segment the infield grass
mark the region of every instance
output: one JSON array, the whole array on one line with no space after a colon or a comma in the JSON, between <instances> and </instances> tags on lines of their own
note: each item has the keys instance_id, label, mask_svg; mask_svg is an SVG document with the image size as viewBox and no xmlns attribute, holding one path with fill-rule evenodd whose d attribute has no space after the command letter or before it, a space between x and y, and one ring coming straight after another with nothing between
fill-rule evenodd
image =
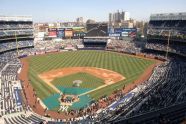
<instances>
[{"instance_id":1,"label":"infield grass","mask_svg":"<svg viewBox=\"0 0 186 124\"><path fill-rule=\"evenodd\" d=\"M70 87L74 87L73 85L73 81L78 80L82 81L82 82L79 87L80 88L96 88L102 85L104 85L104 80L96 77L87 73L86 73L78 72L80 73L72 74L67 76L61 77L54 79L51 83L55 85L56 86Z\"/></svg>"}]
</instances>

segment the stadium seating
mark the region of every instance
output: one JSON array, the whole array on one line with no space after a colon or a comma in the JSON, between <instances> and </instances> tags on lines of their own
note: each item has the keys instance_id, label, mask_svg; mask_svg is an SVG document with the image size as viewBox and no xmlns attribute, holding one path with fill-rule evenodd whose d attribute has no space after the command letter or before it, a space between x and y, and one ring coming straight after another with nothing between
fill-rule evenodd
<instances>
[{"instance_id":1,"label":"stadium seating","mask_svg":"<svg viewBox=\"0 0 186 124\"><path fill-rule=\"evenodd\" d=\"M140 44L140 45L136 43L128 41L115 40L111 40L107 45L107 50L111 50L120 52L133 53L139 53L143 52L141 51L143 47L143 44Z\"/></svg>"},{"instance_id":2,"label":"stadium seating","mask_svg":"<svg viewBox=\"0 0 186 124\"><path fill-rule=\"evenodd\" d=\"M186 55L186 48L185 50L186 42L186 20L150 20L147 33L147 42L146 49L152 50L163 51L167 51L167 44L169 47L169 52L176 53L174 54ZM169 42L168 44L168 40L169 38Z\"/></svg>"},{"instance_id":3,"label":"stadium seating","mask_svg":"<svg viewBox=\"0 0 186 124\"><path fill-rule=\"evenodd\" d=\"M102 119L105 120L110 119L111 123L113 121L121 120L120 119L124 120L128 118L130 118L134 116L144 114L144 113L156 111L156 110L168 107L169 106L178 104L184 102L186 99L186 93L185 95L186 86L185 82L186 78L184 75L186 74L186 62L183 62L183 60L178 59L174 59L167 63L166 63L158 67L154 70L154 72L151 77L147 81L143 83L143 87L140 92L136 96L132 98L132 100L127 103L122 103L123 105L118 106L118 107L115 111L115 112L112 111L109 113L115 113L107 117L107 119ZM165 118L180 123L184 119L184 115L180 117L182 118L174 118L173 120L173 116L168 116ZM181 112L180 110L180 114L186 113L184 112L186 111ZM156 118L156 115L152 120ZM172 112L176 112L176 110Z\"/></svg>"},{"instance_id":4,"label":"stadium seating","mask_svg":"<svg viewBox=\"0 0 186 124\"><path fill-rule=\"evenodd\" d=\"M10 117L8 117L4 119L6 123L7 124L28 124L33 123L38 124L44 122L44 120L37 116L33 114L31 114L28 116L25 115L25 114L21 114L16 116Z\"/></svg>"},{"instance_id":5,"label":"stadium seating","mask_svg":"<svg viewBox=\"0 0 186 124\"><path fill-rule=\"evenodd\" d=\"M4 117L4 121L9 124L18 123L37 123L42 122L47 120L50 124L57 124L61 122L81 123L98 122L114 122L119 119L130 118L138 115L143 114L165 108L172 105L181 103L186 100L186 86L184 82L186 80L184 76L186 72L186 63L182 60L174 58L170 60L155 68L151 77L141 85L140 85L129 93L129 94L124 94L118 93L114 99L109 102L111 105L118 101L119 104L116 105L112 111L109 107L98 113L89 113L86 108L86 116L80 114L78 118L73 118L69 120L55 120L45 119L42 117L34 114L31 109L28 109L29 107L25 109L24 104L19 104L15 98L17 93L13 92L16 86L10 84L15 84L12 82L20 82L17 78L17 72L21 67L19 60L16 57L16 51L11 51L0 54L0 75L1 85L1 98L3 98L1 101L1 113ZM121 41L114 40L108 43L108 49L120 49L126 52L136 53L140 53L143 48L134 44L136 43ZM28 48L26 49L20 50L20 54L25 55L30 55L35 53L38 48L43 47L41 43L36 43L37 49L32 49ZM63 40L63 45L66 46L71 45L75 46L79 41L75 42L71 40L67 40L65 43ZM89 107L100 109L96 107L98 103L95 101ZM53 42L51 46L48 45L51 49L55 49L55 47L58 43ZM111 99L110 98L105 96L99 100L108 101ZM30 115L24 114L24 111L32 113ZM17 114L14 116L7 116L13 113ZM183 120L184 115L182 116L178 119ZM129 96L130 93L132 93L135 95ZM12 98L7 101L7 97ZM168 118L172 118L172 116L168 116ZM157 105L156 101L159 101ZM46 47L47 45L48 42L46 42ZM11 95L6 96L10 93ZM47 49L43 49L44 51ZM179 114L182 115L182 113ZM175 121L177 120L173 119Z\"/></svg>"},{"instance_id":6,"label":"stadium seating","mask_svg":"<svg viewBox=\"0 0 186 124\"><path fill-rule=\"evenodd\" d=\"M27 47L31 47L34 46L33 41L31 40L27 40L23 41L18 41L17 43L15 42L11 42L1 43L0 50L0 52L3 52L8 51L14 49Z\"/></svg>"}]
</instances>

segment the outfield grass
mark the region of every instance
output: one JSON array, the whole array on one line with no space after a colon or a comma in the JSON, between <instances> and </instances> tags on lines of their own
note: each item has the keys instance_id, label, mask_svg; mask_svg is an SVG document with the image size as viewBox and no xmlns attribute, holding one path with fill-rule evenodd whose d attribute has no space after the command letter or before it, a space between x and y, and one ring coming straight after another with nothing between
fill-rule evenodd
<instances>
[{"instance_id":1,"label":"outfield grass","mask_svg":"<svg viewBox=\"0 0 186 124\"><path fill-rule=\"evenodd\" d=\"M80 88L96 88L102 85L104 85L104 80L96 77L87 73L84 73L80 72L78 73L62 77L56 78L50 83L54 84L56 86L71 87L73 87L73 81L77 80L81 80L82 82L79 87Z\"/></svg>"},{"instance_id":2,"label":"outfield grass","mask_svg":"<svg viewBox=\"0 0 186 124\"><path fill-rule=\"evenodd\" d=\"M50 86L46 85L46 84L43 80L39 78L36 72L30 67L29 72L29 80L30 80L32 85L34 88L34 89L39 97L42 99L44 99L52 94L56 93Z\"/></svg>"},{"instance_id":3,"label":"outfield grass","mask_svg":"<svg viewBox=\"0 0 186 124\"><path fill-rule=\"evenodd\" d=\"M55 69L67 67L95 67L102 68L115 71L123 75L126 79L110 86L108 86L103 89L98 90L89 94L92 98L96 99L103 95L107 95L111 93L116 89L120 89L121 88L125 85L132 82L138 78L144 71L147 67L156 62L152 60L148 60L127 55L110 52L104 51L76 51L74 52L65 52L58 54L54 54L39 56L35 56L29 57L29 64L30 62L29 71L29 77L34 88L35 88L38 95L41 99L43 99L50 95L54 93L54 91L45 84L44 86L44 83L37 75L43 72L46 72Z\"/></svg>"}]
</instances>

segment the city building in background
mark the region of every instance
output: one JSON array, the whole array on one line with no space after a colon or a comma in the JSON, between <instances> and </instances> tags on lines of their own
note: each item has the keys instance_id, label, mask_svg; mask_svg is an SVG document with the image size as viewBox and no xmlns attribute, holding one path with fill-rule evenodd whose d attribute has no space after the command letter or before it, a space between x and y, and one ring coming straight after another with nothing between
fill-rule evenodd
<instances>
[{"instance_id":1,"label":"city building in background","mask_svg":"<svg viewBox=\"0 0 186 124\"><path fill-rule=\"evenodd\" d=\"M78 26L83 26L84 24L84 22L83 17L78 17L76 20Z\"/></svg>"},{"instance_id":2,"label":"city building in background","mask_svg":"<svg viewBox=\"0 0 186 124\"><path fill-rule=\"evenodd\" d=\"M108 27L109 27L108 31L108 35L111 37L115 37L117 39L123 39L130 38L140 40L144 40L146 38L146 34L147 28L148 23L143 21L138 21L131 18L130 17L130 13L125 11L121 11L120 13L119 9L117 12L113 13L109 13ZM118 30L119 28L119 32Z\"/></svg>"},{"instance_id":3,"label":"city building in background","mask_svg":"<svg viewBox=\"0 0 186 124\"><path fill-rule=\"evenodd\" d=\"M120 13L119 9L116 13L109 13L109 25L110 27L114 26L112 27L119 26L123 26L128 27L126 28L132 27L130 23L131 23L130 18L130 13L125 11L121 11Z\"/></svg>"},{"instance_id":4,"label":"city building in background","mask_svg":"<svg viewBox=\"0 0 186 124\"><path fill-rule=\"evenodd\" d=\"M130 13L129 12L121 11L120 13L119 9L116 13L109 13L109 23L117 22L121 22L130 20Z\"/></svg>"}]
</instances>

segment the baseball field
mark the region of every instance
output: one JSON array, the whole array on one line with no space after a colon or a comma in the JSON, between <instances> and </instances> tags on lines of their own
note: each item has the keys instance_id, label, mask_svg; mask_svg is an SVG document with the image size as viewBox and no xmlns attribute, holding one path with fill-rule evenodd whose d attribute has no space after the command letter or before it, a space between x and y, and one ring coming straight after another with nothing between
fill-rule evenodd
<instances>
[{"instance_id":1,"label":"baseball field","mask_svg":"<svg viewBox=\"0 0 186 124\"><path fill-rule=\"evenodd\" d=\"M37 96L42 100L49 110L56 110L59 108L60 104L59 98L61 93L69 95L77 95L80 99L76 102L74 102L70 108L73 109L79 109L87 106L91 101L99 98L106 95L110 95L113 91L117 89L121 89L124 85L126 86L131 83L138 79L146 70L150 65L155 64L155 60L146 59L124 54L117 53L104 51L76 51L74 52L66 52L54 54L50 54L35 56L31 56L27 58L29 65L29 70L28 74L29 80L31 84L36 92ZM74 87L74 81L80 81L79 85Z\"/></svg>"}]
</instances>

